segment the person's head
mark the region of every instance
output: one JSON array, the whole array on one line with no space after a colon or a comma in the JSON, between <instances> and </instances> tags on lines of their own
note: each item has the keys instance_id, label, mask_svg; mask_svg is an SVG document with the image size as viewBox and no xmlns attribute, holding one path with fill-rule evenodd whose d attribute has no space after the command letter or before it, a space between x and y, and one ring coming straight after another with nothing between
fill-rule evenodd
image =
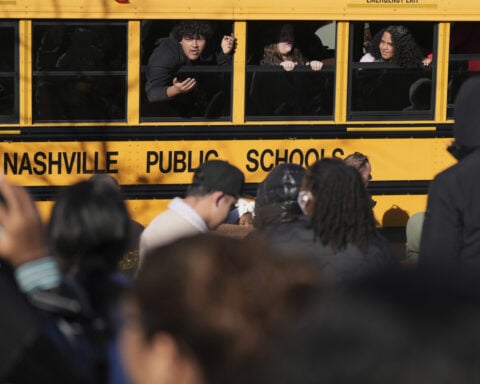
<instances>
[{"instance_id":1,"label":"person's head","mask_svg":"<svg viewBox=\"0 0 480 384\"><path fill-rule=\"evenodd\" d=\"M89 180L93 182L102 182L106 183L115 189L119 191L120 191L120 186L118 182L114 177L109 174L103 173L97 173L99 174L94 174Z\"/></svg>"},{"instance_id":2,"label":"person's head","mask_svg":"<svg viewBox=\"0 0 480 384\"><path fill-rule=\"evenodd\" d=\"M432 276L411 275L405 276L385 276L382 282L365 284L320 301L301 321L291 326L288 336L279 342L269 357L255 365L255 376L241 379L236 383L247 384L279 383L286 384L345 384L358 383L381 384L400 384L421 383L425 384L454 383L468 384L477 380L478 366L475 355L480 345L480 333L477 328L480 315L477 300L448 289L441 283L432 281Z\"/></svg>"},{"instance_id":3,"label":"person's head","mask_svg":"<svg viewBox=\"0 0 480 384\"><path fill-rule=\"evenodd\" d=\"M295 47L295 28L293 23L274 23L269 27L272 29L267 32L267 38L266 36L267 43L264 47L264 56L268 58L276 58L281 61L288 60L294 61L300 64L304 63L302 56L298 48Z\"/></svg>"},{"instance_id":4,"label":"person's head","mask_svg":"<svg viewBox=\"0 0 480 384\"><path fill-rule=\"evenodd\" d=\"M292 51L294 43L294 28L292 24L286 23L287 24L282 24L278 33L276 45L276 48L280 55L287 56Z\"/></svg>"},{"instance_id":5,"label":"person's head","mask_svg":"<svg viewBox=\"0 0 480 384\"><path fill-rule=\"evenodd\" d=\"M117 189L102 181L89 180L80 182L65 188L56 200L48 226L48 236L50 249L58 259L66 273L77 274L86 274L96 272L109 272L114 270L128 245L130 219L122 197Z\"/></svg>"},{"instance_id":6,"label":"person's head","mask_svg":"<svg viewBox=\"0 0 480 384\"><path fill-rule=\"evenodd\" d=\"M133 291L127 301L127 323L122 333L121 344L125 365L135 384L172 382L179 383L204 383L215 384L225 375L245 364L265 347L289 323L290 319L307 306L316 291L320 273L314 260L297 254L290 257L271 254L263 243L253 239L243 240L209 234L203 234L179 240L149 252L135 282ZM189 372L189 378L182 382L179 376Z\"/></svg>"},{"instance_id":7,"label":"person's head","mask_svg":"<svg viewBox=\"0 0 480 384\"><path fill-rule=\"evenodd\" d=\"M299 202L309 217L317 238L325 245L329 246L335 251L341 250L349 244L355 245L363 251L367 248L370 240L377 232L374 218L368 193L362 182L361 176L356 169L345 164L342 160L335 158L326 158L318 161L308 168L304 179L299 197Z\"/></svg>"},{"instance_id":8,"label":"person's head","mask_svg":"<svg viewBox=\"0 0 480 384\"><path fill-rule=\"evenodd\" d=\"M185 55L191 60L198 60L205 49L208 39L212 37L213 31L210 23L205 21L181 21L173 28L172 33L173 35L179 42Z\"/></svg>"},{"instance_id":9,"label":"person's head","mask_svg":"<svg viewBox=\"0 0 480 384\"><path fill-rule=\"evenodd\" d=\"M380 39L379 47L380 53L382 60L387 61L389 61L393 59L395 52L395 47L393 44L392 36L390 32L384 31Z\"/></svg>"},{"instance_id":10,"label":"person's head","mask_svg":"<svg viewBox=\"0 0 480 384\"><path fill-rule=\"evenodd\" d=\"M285 163L276 166L258 186L255 204L254 226L260 229L272 225L293 221L302 213L297 201L299 191L306 171L302 166L290 163Z\"/></svg>"},{"instance_id":11,"label":"person's head","mask_svg":"<svg viewBox=\"0 0 480 384\"><path fill-rule=\"evenodd\" d=\"M225 161L219 160L210 160L203 163L195 171L192 183L189 187L187 193L187 199L194 200L199 204L195 204L197 211L204 220L210 229L214 229L224 222L230 212L233 208L242 193L244 178L243 173L236 167Z\"/></svg>"},{"instance_id":12,"label":"person's head","mask_svg":"<svg viewBox=\"0 0 480 384\"><path fill-rule=\"evenodd\" d=\"M407 222L406 227L406 254L407 258L416 263L418 261L418 257L420 250L420 244L424 220L425 212L417 212L410 217Z\"/></svg>"},{"instance_id":13,"label":"person's head","mask_svg":"<svg viewBox=\"0 0 480 384\"><path fill-rule=\"evenodd\" d=\"M424 56L417 42L407 28L401 25L392 25L379 31L373 38L370 47L370 52L376 59L391 62L403 66L416 66L420 64Z\"/></svg>"},{"instance_id":14,"label":"person's head","mask_svg":"<svg viewBox=\"0 0 480 384\"><path fill-rule=\"evenodd\" d=\"M456 98L454 114L455 120L453 131L454 138L454 142L449 150L456 158L460 160L474 149L480 146L480 132L479 128L480 110L476 101L480 96L480 77L476 76L469 79L464 82Z\"/></svg>"},{"instance_id":15,"label":"person's head","mask_svg":"<svg viewBox=\"0 0 480 384\"><path fill-rule=\"evenodd\" d=\"M368 157L363 154L359 152L355 152L347 156L344 160L345 164L346 164L355 168L359 171L362 178L364 185L367 186L369 182L372 178L371 171L371 165Z\"/></svg>"}]
</instances>

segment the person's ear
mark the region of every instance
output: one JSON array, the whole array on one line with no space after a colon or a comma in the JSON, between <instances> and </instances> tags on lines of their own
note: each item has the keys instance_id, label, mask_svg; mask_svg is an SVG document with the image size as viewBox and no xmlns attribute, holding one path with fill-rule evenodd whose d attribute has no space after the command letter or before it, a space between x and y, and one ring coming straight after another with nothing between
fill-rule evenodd
<instances>
[{"instance_id":1,"label":"person's ear","mask_svg":"<svg viewBox=\"0 0 480 384\"><path fill-rule=\"evenodd\" d=\"M175 340L168 333L162 333L155 334L150 342L149 354L144 357L147 361L146 367L148 370L148 377L156 382L161 383L174 379L171 374L177 369L176 364L178 349Z\"/></svg>"},{"instance_id":2,"label":"person's ear","mask_svg":"<svg viewBox=\"0 0 480 384\"><path fill-rule=\"evenodd\" d=\"M176 340L168 333L162 332L155 335L151 343L150 369L153 374L150 378L149 382L160 383L193 384L197 384L201 383L201 373L196 361L189 356L184 354L181 350Z\"/></svg>"},{"instance_id":3,"label":"person's ear","mask_svg":"<svg viewBox=\"0 0 480 384\"><path fill-rule=\"evenodd\" d=\"M216 207L218 207L221 199L226 195L223 192L217 191L213 193L213 199Z\"/></svg>"}]
</instances>

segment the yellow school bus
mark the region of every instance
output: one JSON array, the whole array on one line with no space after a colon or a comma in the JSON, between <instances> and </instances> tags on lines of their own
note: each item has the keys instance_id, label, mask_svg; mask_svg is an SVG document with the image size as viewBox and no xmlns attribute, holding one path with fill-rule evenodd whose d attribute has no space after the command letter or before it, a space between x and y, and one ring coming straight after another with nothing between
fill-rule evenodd
<instances>
[{"instance_id":1,"label":"yellow school bus","mask_svg":"<svg viewBox=\"0 0 480 384\"><path fill-rule=\"evenodd\" d=\"M274 3L264 0L180 0L167 2L155 0L0 0L0 51L0 162L2 171L10 181L29 187L45 214L60 188L96 173L109 173L121 183L133 218L146 225L174 195L183 195L195 168L206 159L224 159L238 166L246 175L247 191L254 195L256 186L276 164L287 161L308 166L321 157L343 157L357 151L366 154L371 162L373 179L368 187L376 200L375 212L378 222L385 226L402 226L410 214L424 210L429 181L440 171L455 162L446 150L452 138L455 93L464 80L477 74L476 61L480 61L480 34L480 2L472 0L296 0L278 0ZM168 37L175 25L184 20L206 20L212 25L212 35L206 45L214 52L223 36L234 34L236 43L231 65L207 65L182 68L174 76L185 74L198 79L198 98L187 112L166 110L165 103L151 102L145 93L150 59L159 41ZM375 34L388 25L403 25L410 31L430 64L411 68L385 62L361 62ZM262 57L283 24L295 26L295 44L306 59L292 71L286 71L279 65L263 65ZM323 63L321 71L312 71L306 60L317 60ZM420 83L424 93L416 94Z\"/></svg>"}]
</instances>

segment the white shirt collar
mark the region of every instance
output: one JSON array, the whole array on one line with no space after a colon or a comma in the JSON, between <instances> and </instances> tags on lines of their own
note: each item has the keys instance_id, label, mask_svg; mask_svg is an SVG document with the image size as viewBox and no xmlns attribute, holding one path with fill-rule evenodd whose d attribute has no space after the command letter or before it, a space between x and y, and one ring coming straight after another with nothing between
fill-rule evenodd
<instances>
[{"instance_id":1,"label":"white shirt collar","mask_svg":"<svg viewBox=\"0 0 480 384\"><path fill-rule=\"evenodd\" d=\"M179 214L188 221L196 228L203 233L208 232L208 227L203 219L191 206L187 204L179 197L175 197L168 205L169 209Z\"/></svg>"}]
</instances>

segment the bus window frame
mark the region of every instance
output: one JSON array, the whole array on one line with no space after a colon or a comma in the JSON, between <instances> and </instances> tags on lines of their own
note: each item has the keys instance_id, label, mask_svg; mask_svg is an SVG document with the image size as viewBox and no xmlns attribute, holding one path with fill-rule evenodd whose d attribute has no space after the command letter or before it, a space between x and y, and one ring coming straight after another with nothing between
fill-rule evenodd
<instances>
[{"instance_id":1,"label":"bus window frame","mask_svg":"<svg viewBox=\"0 0 480 384\"><path fill-rule=\"evenodd\" d=\"M20 119L20 71L19 42L19 20L0 20L0 27L12 27L14 32L13 51L13 66L12 71L4 71L0 72L0 76L3 78L13 78L13 113L8 115L0 115L0 124L18 124Z\"/></svg>"},{"instance_id":2,"label":"bus window frame","mask_svg":"<svg viewBox=\"0 0 480 384\"><path fill-rule=\"evenodd\" d=\"M138 117L140 123L209 123L231 123L233 120L233 113L234 73L234 60L232 60L232 65L214 65L182 66L176 73L227 73L230 77L230 96L229 94L230 103L228 110L228 115L218 117L210 118L203 116L194 116L190 117L180 116L150 116L142 114L145 108L144 104L149 103L146 99L145 88L146 80L145 76L147 69L149 58L155 49L156 43L149 49L144 48L141 43L140 61L139 86L139 102ZM236 20L206 19L214 28L216 23L231 23L231 28L233 34ZM158 19L149 20L149 21L159 23L170 23L172 29L176 22L182 21L191 19L179 19L174 20ZM140 41L142 42L147 38L144 34L144 26L142 25L140 29ZM157 36L157 40L162 38L166 38L171 34L171 29L168 34ZM144 50L150 55L143 58Z\"/></svg>"},{"instance_id":3,"label":"bus window frame","mask_svg":"<svg viewBox=\"0 0 480 384\"><path fill-rule=\"evenodd\" d=\"M129 46L128 37L129 29L128 20L116 20L106 19L90 20L68 19L64 20L42 19L40 20L32 20L32 46L31 81L32 81L31 118L33 125L39 124L52 123L58 124L67 123L126 123L128 115L128 68L129 62L128 58ZM34 42L35 38L34 33L35 26L59 26L61 25L68 27L75 27L104 26L109 27L114 26L123 27L124 31L125 51L122 53L125 58L125 68L122 70L63 70L59 69L51 70L36 70L34 61L35 57ZM98 77L117 77L122 76L124 84L124 118L96 119L89 119L85 118L79 119L37 119L35 116L35 93L33 89L33 84L36 79L43 77L59 77L74 78L79 76Z\"/></svg>"},{"instance_id":4,"label":"bus window frame","mask_svg":"<svg viewBox=\"0 0 480 384\"><path fill-rule=\"evenodd\" d=\"M348 72L347 109L347 121L353 122L358 121L390 121L433 121L435 118L437 75L437 68L435 54L438 50L438 34L439 22L419 22L422 23L429 23L432 27L432 43L433 59L429 66L432 82L430 100L430 108L426 110L413 111L405 110L389 110L352 111L353 93L353 83L354 71L364 68L367 69L405 69L400 66L390 63L353 61L353 54L355 47L355 41L354 37L355 29L355 24L361 23L366 24L368 20L363 21L350 21L349 36L348 61ZM389 25L412 25L416 21L391 21ZM383 117L388 116L388 118Z\"/></svg>"}]
</instances>

